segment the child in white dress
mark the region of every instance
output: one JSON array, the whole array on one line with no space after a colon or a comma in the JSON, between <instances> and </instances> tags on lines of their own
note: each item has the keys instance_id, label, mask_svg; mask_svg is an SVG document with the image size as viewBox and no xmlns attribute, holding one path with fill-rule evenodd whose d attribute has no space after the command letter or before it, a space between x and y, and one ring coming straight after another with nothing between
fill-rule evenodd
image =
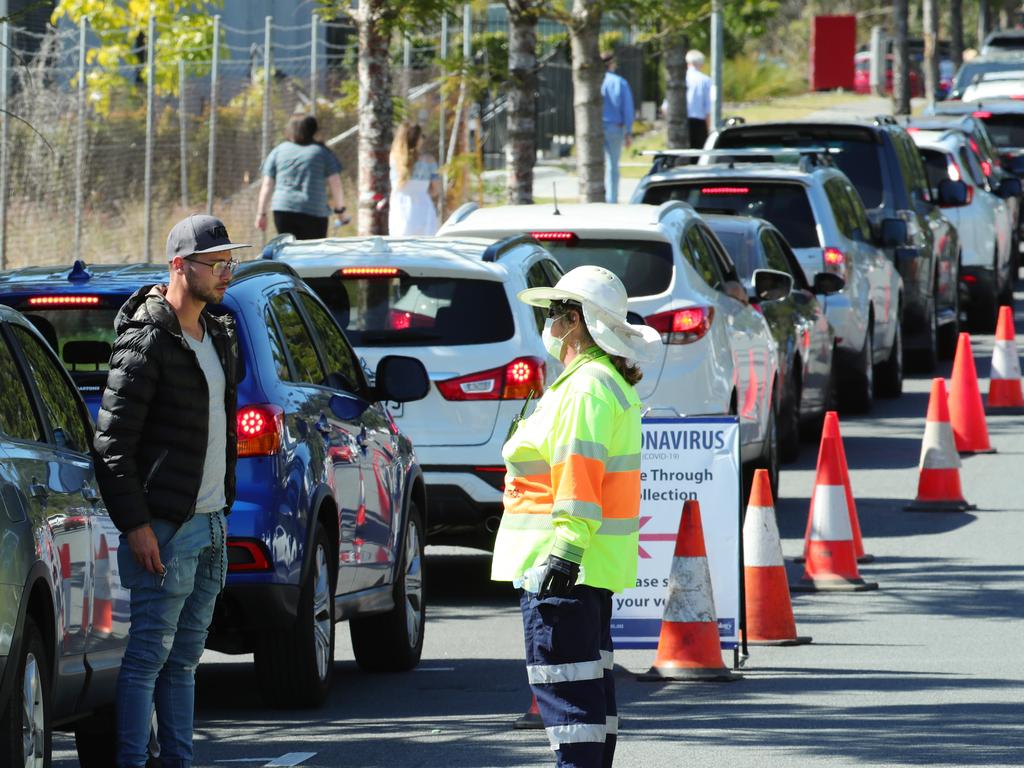
<instances>
[{"instance_id":1,"label":"child in white dress","mask_svg":"<svg viewBox=\"0 0 1024 768\"><path fill-rule=\"evenodd\" d=\"M436 205L433 199L440 193L440 178L438 166L433 157L421 154L423 135L421 127L417 124L402 123L397 130L390 154L391 195L389 201L389 234L394 235L434 235L439 227Z\"/></svg>"}]
</instances>

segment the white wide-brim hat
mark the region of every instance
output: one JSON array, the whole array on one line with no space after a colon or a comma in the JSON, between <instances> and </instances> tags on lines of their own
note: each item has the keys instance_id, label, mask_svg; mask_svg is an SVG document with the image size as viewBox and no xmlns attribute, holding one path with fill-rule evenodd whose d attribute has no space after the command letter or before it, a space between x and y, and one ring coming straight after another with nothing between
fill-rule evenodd
<instances>
[{"instance_id":1,"label":"white wide-brim hat","mask_svg":"<svg viewBox=\"0 0 1024 768\"><path fill-rule=\"evenodd\" d=\"M616 275L603 267L584 265L569 271L552 287L541 287L525 289L517 294L520 300L532 306L547 308L554 302L571 301L581 304L585 324L595 343L607 353L642 363L655 359L662 343L660 332L646 325L636 325L626 322L628 297L621 281Z\"/></svg>"}]
</instances>

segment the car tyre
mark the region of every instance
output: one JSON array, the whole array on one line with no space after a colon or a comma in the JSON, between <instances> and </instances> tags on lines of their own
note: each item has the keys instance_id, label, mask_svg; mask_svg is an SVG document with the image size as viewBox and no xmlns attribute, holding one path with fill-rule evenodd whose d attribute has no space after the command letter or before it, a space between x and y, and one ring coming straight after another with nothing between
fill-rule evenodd
<instances>
[{"instance_id":1,"label":"car tyre","mask_svg":"<svg viewBox=\"0 0 1024 768\"><path fill-rule=\"evenodd\" d=\"M10 660L9 672L15 672L14 684L6 710L0 717L0 764L30 768L47 768L51 763L51 694L49 661L41 633L31 617L27 617L19 657Z\"/></svg>"},{"instance_id":2,"label":"car tyre","mask_svg":"<svg viewBox=\"0 0 1024 768\"><path fill-rule=\"evenodd\" d=\"M897 320L893 342L888 358L878 366L875 379L878 395L882 397L891 398L899 397L903 390L903 352L901 322Z\"/></svg>"},{"instance_id":3,"label":"car tyre","mask_svg":"<svg viewBox=\"0 0 1024 768\"><path fill-rule=\"evenodd\" d=\"M953 321L945 325L937 331L938 343L938 355L940 359L948 360L954 357L961 329L961 303L962 297L959 289L954 292ZM956 281L959 287L959 276Z\"/></svg>"},{"instance_id":4,"label":"car tyre","mask_svg":"<svg viewBox=\"0 0 1024 768\"><path fill-rule=\"evenodd\" d=\"M1000 298L997 286L993 284L992 288L982 296L975 293L969 306L968 319L971 330L978 333L990 333L994 332L998 316ZM997 280L999 276L993 275L993 281Z\"/></svg>"},{"instance_id":5,"label":"car tyre","mask_svg":"<svg viewBox=\"0 0 1024 768\"><path fill-rule=\"evenodd\" d=\"M257 643L254 654L256 672L263 695L268 702L295 707L314 708L322 705L329 691L333 674L335 634L334 593L336 559L323 525L317 521L313 542L311 566L300 592L297 620L293 626L267 630Z\"/></svg>"},{"instance_id":6,"label":"car tyre","mask_svg":"<svg viewBox=\"0 0 1024 768\"><path fill-rule=\"evenodd\" d=\"M783 409L782 428L779 435L779 456L781 461L787 463L796 461L799 456L800 450L801 399L802 395L799 376L795 376L788 406ZM800 364L799 356L793 360L794 366Z\"/></svg>"},{"instance_id":7,"label":"car tyre","mask_svg":"<svg viewBox=\"0 0 1024 768\"><path fill-rule=\"evenodd\" d=\"M778 490L780 467L780 459L778 425L778 415L779 409L777 396L773 396L772 404L769 414L769 421L767 427L767 433L766 448L760 465L768 472L773 499L778 499Z\"/></svg>"},{"instance_id":8,"label":"car tyre","mask_svg":"<svg viewBox=\"0 0 1024 768\"><path fill-rule=\"evenodd\" d=\"M396 672L410 670L418 664L422 653L426 620L424 530L420 513L416 504L410 500L406 525L394 588L394 607L386 613L351 619L349 625L356 663L364 670L372 672Z\"/></svg>"},{"instance_id":9,"label":"car tyre","mask_svg":"<svg viewBox=\"0 0 1024 768\"><path fill-rule=\"evenodd\" d=\"M873 334L873 323L869 322L864 344L861 350L854 359L850 374L841 380L841 385L845 384L842 391L843 404L847 410L853 413L868 413L873 405L874 391Z\"/></svg>"}]
</instances>

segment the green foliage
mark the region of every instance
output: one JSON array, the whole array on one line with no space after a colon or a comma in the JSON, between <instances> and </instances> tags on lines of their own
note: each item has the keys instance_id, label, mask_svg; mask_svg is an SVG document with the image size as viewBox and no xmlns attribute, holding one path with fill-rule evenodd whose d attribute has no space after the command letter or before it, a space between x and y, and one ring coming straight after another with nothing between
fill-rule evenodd
<instances>
[{"instance_id":1,"label":"green foliage","mask_svg":"<svg viewBox=\"0 0 1024 768\"><path fill-rule=\"evenodd\" d=\"M146 75L145 43L151 4L150 0L59 0L50 20L55 24L63 18L77 25L83 17L88 17L88 27L100 43L87 51L87 63L91 68L87 76L87 83L94 106L105 115L110 111L113 93L127 87L136 99L140 90L134 81L125 76L122 67L139 66L143 81ZM221 7L222 0L152 0L157 33L154 54L155 74L154 88L159 95L176 95L178 87L178 61L185 60L190 76L201 76L209 71L213 41L213 9Z\"/></svg>"},{"instance_id":2,"label":"green foliage","mask_svg":"<svg viewBox=\"0 0 1024 768\"><path fill-rule=\"evenodd\" d=\"M807 83L800 71L773 61L760 61L756 55L743 55L727 60L724 66L724 101L741 102L755 101L803 92L807 89Z\"/></svg>"}]
</instances>

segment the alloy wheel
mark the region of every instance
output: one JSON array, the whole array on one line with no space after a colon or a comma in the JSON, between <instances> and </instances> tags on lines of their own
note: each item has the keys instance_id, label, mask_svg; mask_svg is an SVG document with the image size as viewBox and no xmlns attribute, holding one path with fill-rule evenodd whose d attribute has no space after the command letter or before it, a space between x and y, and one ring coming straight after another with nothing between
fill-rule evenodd
<instances>
[{"instance_id":1,"label":"alloy wheel","mask_svg":"<svg viewBox=\"0 0 1024 768\"><path fill-rule=\"evenodd\" d=\"M25 768L42 768L45 760L45 716L43 696L43 684L37 661L31 651L26 658L23 680L23 720L22 733Z\"/></svg>"},{"instance_id":2,"label":"alloy wheel","mask_svg":"<svg viewBox=\"0 0 1024 768\"><path fill-rule=\"evenodd\" d=\"M316 574L316 580L314 585L313 604L314 640L317 670L318 677L322 680L326 679L329 665L334 660L330 658L331 652L331 641L332 619L330 607L331 594L330 577L325 548L322 544L317 547L315 560Z\"/></svg>"},{"instance_id":3,"label":"alloy wheel","mask_svg":"<svg viewBox=\"0 0 1024 768\"><path fill-rule=\"evenodd\" d=\"M406 602L406 621L407 635L410 647L416 647L422 630L423 614L423 598L422 555L418 527L410 521L405 539L405 551L404 598Z\"/></svg>"}]
</instances>

